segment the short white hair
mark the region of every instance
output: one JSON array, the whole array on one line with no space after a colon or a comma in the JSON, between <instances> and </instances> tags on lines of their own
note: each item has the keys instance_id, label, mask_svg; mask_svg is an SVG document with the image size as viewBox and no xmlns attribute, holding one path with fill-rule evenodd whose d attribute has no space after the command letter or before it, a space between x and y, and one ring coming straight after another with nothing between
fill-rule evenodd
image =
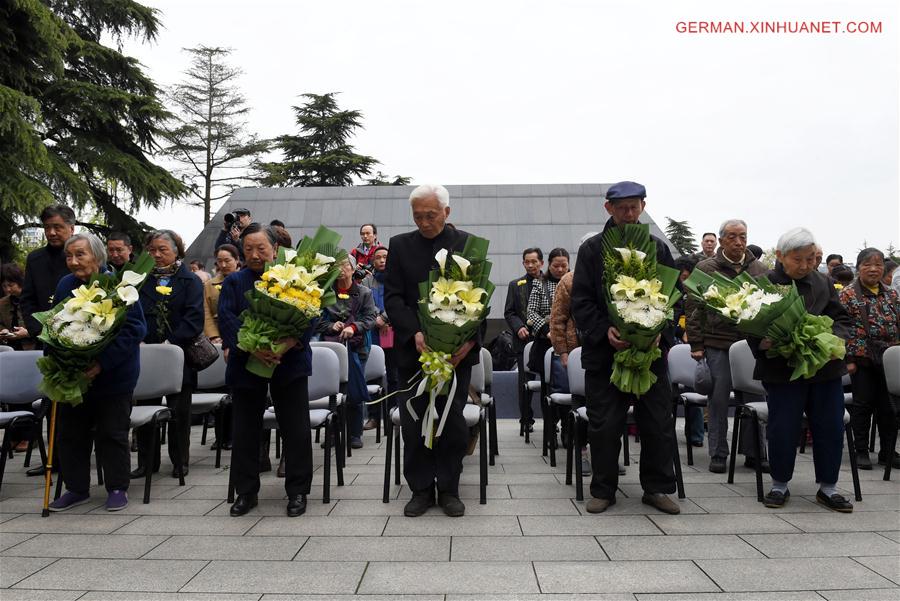
<instances>
[{"instance_id":1,"label":"short white hair","mask_svg":"<svg viewBox=\"0 0 900 601\"><path fill-rule=\"evenodd\" d=\"M428 184L424 184L415 188L410 195L409 200L411 205L415 201L425 199L433 196L437 198L442 209L450 206L450 198L448 190L443 185Z\"/></svg>"},{"instance_id":2,"label":"short white hair","mask_svg":"<svg viewBox=\"0 0 900 601\"><path fill-rule=\"evenodd\" d=\"M68 249L70 245L78 241L86 241L93 256L102 270L105 266L107 262L107 249L103 241L91 232L82 232L73 235L67 239L64 245L64 251Z\"/></svg>"},{"instance_id":3,"label":"short white hair","mask_svg":"<svg viewBox=\"0 0 900 601\"><path fill-rule=\"evenodd\" d=\"M784 233L779 239L775 248L783 254L797 249L806 248L810 246L818 246L815 238L811 231L802 227L796 227Z\"/></svg>"},{"instance_id":4,"label":"short white hair","mask_svg":"<svg viewBox=\"0 0 900 601\"><path fill-rule=\"evenodd\" d=\"M747 229L747 225L745 221L738 219L729 219L722 223L719 229L719 238L724 238L726 228L732 227L736 225L740 225Z\"/></svg>"}]
</instances>

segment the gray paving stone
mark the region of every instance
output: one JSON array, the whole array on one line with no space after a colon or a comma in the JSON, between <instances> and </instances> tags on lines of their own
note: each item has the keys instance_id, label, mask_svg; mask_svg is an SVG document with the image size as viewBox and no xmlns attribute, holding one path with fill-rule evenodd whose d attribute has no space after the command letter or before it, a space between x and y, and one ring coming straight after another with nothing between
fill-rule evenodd
<instances>
[{"instance_id":1,"label":"gray paving stone","mask_svg":"<svg viewBox=\"0 0 900 601\"><path fill-rule=\"evenodd\" d=\"M332 484L330 494L331 498L336 500L343 499L381 499L383 492L383 486L379 485L358 485L340 487ZM322 489L321 488L313 488L308 498L313 501L321 502L322 498ZM392 485L390 488L390 498L396 498L402 493L401 486Z\"/></svg>"},{"instance_id":2,"label":"gray paving stone","mask_svg":"<svg viewBox=\"0 0 900 601\"><path fill-rule=\"evenodd\" d=\"M558 484L531 484L509 485L509 487L512 498L529 499L550 499L559 498L566 499L575 497L575 487L557 483Z\"/></svg>"},{"instance_id":3,"label":"gray paving stone","mask_svg":"<svg viewBox=\"0 0 900 601\"><path fill-rule=\"evenodd\" d=\"M4 552L4 556L38 557L57 558L136 559L142 556L165 540L167 536L130 535L67 534L41 534Z\"/></svg>"},{"instance_id":4,"label":"gray paving stone","mask_svg":"<svg viewBox=\"0 0 900 601\"><path fill-rule=\"evenodd\" d=\"M897 494L867 494L866 488L863 488L863 501L855 501L852 495L848 497L854 505L854 513L860 512L877 511L890 511L900 509L900 496ZM828 511L828 509L821 505L815 502L815 496L809 496L804 498L820 507Z\"/></svg>"},{"instance_id":5,"label":"gray paving stone","mask_svg":"<svg viewBox=\"0 0 900 601\"><path fill-rule=\"evenodd\" d=\"M565 467L564 462L555 469L547 464L532 463L518 464L510 464L503 467L503 473L512 474L544 474L565 473Z\"/></svg>"},{"instance_id":6,"label":"gray paving stone","mask_svg":"<svg viewBox=\"0 0 900 601\"><path fill-rule=\"evenodd\" d=\"M658 560L681 559L689 560L723 558L758 558L764 556L750 545L734 535L672 535L663 537L655 536L598 536L597 540L611 560Z\"/></svg>"},{"instance_id":7,"label":"gray paving stone","mask_svg":"<svg viewBox=\"0 0 900 601\"><path fill-rule=\"evenodd\" d=\"M422 594L461 593L478 594L503 593L539 593L531 563L526 562L486 562L482 563L454 562L403 562L386 563L380 562L370 564L359 588L359 593L372 594Z\"/></svg>"},{"instance_id":8,"label":"gray paving stone","mask_svg":"<svg viewBox=\"0 0 900 601\"><path fill-rule=\"evenodd\" d=\"M830 512L826 514L779 514L783 520L806 532L853 532L890 530L900 525L900 512L865 512L845 514Z\"/></svg>"},{"instance_id":9,"label":"gray paving stone","mask_svg":"<svg viewBox=\"0 0 900 601\"><path fill-rule=\"evenodd\" d=\"M130 494L128 506L119 513L123 515L145 515L168 516L201 516L208 513L221 504L222 500L192 500L179 498L162 500L153 500L148 504L142 504L141 497ZM106 512L105 506L100 505L90 513L97 513Z\"/></svg>"},{"instance_id":10,"label":"gray paving stone","mask_svg":"<svg viewBox=\"0 0 900 601\"><path fill-rule=\"evenodd\" d=\"M3 532L52 533L65 534L69 533L88 534L109 534L138 519L134 516L111 515L107 512L103 514L91 515L52 514L45 519L39 515L22 515L13 520L3 523L2 528Z\"/></svg>"},{"instance_id":11,"label":"gray paving stone","mask_svg":"<svg viewBox=\"0 0 900 601\"><path fill-rule=\"evenodd\" d=\"M543 593L589 593L598 591L611 592L699 592L720 590L694 563L684 561L650 562L645 561L625 562L607 561L609 562L534 562L534 568Z\"/></svg>"},{"instance_id":12,"label":"gray paving stone","mask_svg":"<svg viewBox=\"0 0 900 601\"><path fill-rule=\"evenodd\" d=\"M585 516L520 516L519 519L525 536L541 535L554 536L589 535L661 535L662 533L653 523L643 516L599 516L589 515Z\"/></svg>"},{"instance_id":13,"label":"gray paving stone","mask_svg":"<svg viewBox=\"0 0 900 601\"><path fill-rule=\"evenodd\" d=\"M52 558L3 557L2 562L2 569L0 569L0 588L8 588L28 577L56 561Z\"/></svg>"},{"instance_id":14,"label":"gray paving stone","mask_svg":"<svg viewBox=\"0 0 900 601\"><path fill-rule=\"evenodd\" d=\"M658 513L647 517L655 523L667 534L731 534L754 533L776 533L797 532L797 528L773 515L745 514L715 515L663 515ZM807 515L817 518L826 517L819 514L792 514L796 515Z\"/></svg>"},{"instance_id":15,"label":"gray paving stone","mask_svg":"<svg viewBox=\"0 0 900 601\"><path fill-rule=\"evenodd\" d=\"M475 535L498 536L514 536L521 535L522 531L515 516L466 516L462 518L452 518L441 515L428 515L416 518L390 516L384 536L452 536Z\"/></svg>"},{"instance_id":16,"label":"gray paving stone","mask_svg":"<svg viewBox=\"0 0 900 601\"><path fill-rule=\"evenodd\" d=\"M387 518L383 517L359 517L352 520L340 520L319 516L303 516L299 518L275 517L264 517L246 534L254 536L378 536L382 534Z\"/></svg>"},{"instance_id":17,"label":"gray paving stone","mask_svg":"<svg viewBox=\"0 0 900 601\"><path fill-rule=\"evenodd\" d=\"M0 503L0 513L7 514L41 514L43 507L43 498L19 497L15 498L6 499ZM66 511L70 515L84 514L96 509L104 507L105 500L105 496L102 498L92 498L89 502Z\"/></svg>"},{"instance_id":18,"label":"gray paving stone","mask_svg":"<svg viewBox=\"0 0 900 601\"><path fill-rule=\"evenodd\" d=\"M558 479L559 475L551 473L493 473L489 475L489 484L508 485L529 485L534 484L555 485L562 482ZM477 471L474 473L464 473L461 477L460 484L472 485L477 486L479 482Z\"/></svg>"},{"instance_id":19,"label":"gray paving stone","mask_svg":"<svg viewBox=\"0 0 900 601\"><path fill-rule=\"evenodd\" d=\"M693 501L705 511L712 514L749 514L753 513L764 514L773 514L773 510L760 503L755 497L736 497L700 498L690 497ZM810 501L803 497L796 497L792 495L784 507L778 510L777 514L788 513L815 513L830 512L827 508Z\"/></svg>"},{"instance_id":20,"label":"gray paving stone","mask_svg":"<svg viewBox=\"0 0 900 601\"><path fill-rule=\"evenodd\" d=\"M327 596L328 601L444 601L444 595L405 595L401 594L381 595L337 595L331 594ZM260 601L325 601L321 595L314 595L294 594L290 595L270 594L266 594L261 597Z\"/></svg>"},{"instance_id":21,"label":"gray paving stone","mask_svg":"<svg viewBox=\"0 0 900 601\"><path fill-rule=\"evenodd\" d=\"M699 483L688 486L685 483L685 492L688 498L727 497L736 497L740 495L723 484L705 483ZM643 494L643 489L640 484L620 484L619 489L626 497L640 499ZM586 496L589 494L586 489Z\"/></svg>"},{"instance_id":22,"label":"gray paving stone","mask_svg":"<svg viewBox=\"0 0 900 601\"><path fill-rule=\"evenodd\" d=\"M636 594L637 601L821 601L820 597L813 591L790 591L788 592L763 592L741 593L701 593L679 594Z\"/></svg>"},{"instance_id":23,"label":"gray paving stone","mask_svg":"<svg viewBox=\"0 0 900 601\"><path fill-rule=\"evenodd\" d=\"M594 538L587 536L570 536L566 537L546 536L509 536L501 537L479 536L453 536L452 561L576 561L580 560L597 561L606 561L607 557Z\"/></svg>"},{"instance_id":24,"label":"gray paving stone","mask_svg":"<svg viewBox=\"0 0 900 601\"><path fill-rule=\"evenodd\" d=\"M73 601L80 598L84 598L85 591L67 591L16 589L5 589L1 592L3 601Z\"/></svg>"},{"instance_id":25,"label":"gray paving stone","mask_svg":"<svg viewBox=\"0 0 900 601\"><path fill-rule=\"evenodd\" d=\"M213 593L224 592L291 593L299 592L321 594L338 593L347 594L355 591L367 564L360 562L326 562L212 561L180 591Z\"/></svg>"},{"instance_id":26,"label":"gray paving stone","mask_svg":"<svg viewBox=\"0 0 900 601\"><path fill-rule=\"evenodd\" d=\"M18 517L23 514L0 514L0 524L9 521Z\"/></svg>"},{"instance_id":27,"label":"gray paving stone","mask_svg":"<svg viewBox=\"0 0 900 601\"><path fill-rule=\"evenodd\" d=\"M815 496L819 486L811 479L800 478L795 472L794 478L789 486L792 497L797 496ZM736 491L739 495L756 498L757 494L756 490L755 479L751 481L745 482L736 482L733 484L725 484L721 485ZM852 484L848 481L840 481L837 486L838 492L849 498L853 497ZM767 475L763 480L763 487L764 493L768 490L771 483ZM870 491L863 487L863 495Z\"/></svg>"},{"instance_id":28,"label":"gray paving stone","mask_svg":"<svg viewBox=\"0 0 900 601\"><path fill-rule=\"evenodd\" d=\"M194 593L164 593L142 592L89 592L77 601L221 601L258 601L260 594L230 594L218 593L214 594Z\"/></svg>"},{"instance_id":29,"label":"gray paving stone","mask_svg":"<svg viewBox=\"0 0 900 601\"><path fill-rule=\"evenodd\" d=\"M247 517L285 517L287 499L260 499L258 506L252 509ZM326 504L316 500L311 500L307 505L306 516L320 516L329 515L337 504L337 500ZM205 515L211 516L229 516L231 504L223 501L212 510Z\"/></svg>"},{"instance_id":30,"label":"gray paving stone","mask_svg":"<svg viewBox=\"0 0 900 601\"><path fill-rule=\"evenodd\" d=\"M486 505L481 505L475 502L466 504L466 514L471 516L492 515L531 515L546 516L565 515L574 516L580 514L571 499L540 498L538 499L504 499L490 500Z\"/></svg>"},{"instance_id":31,"label":"gray paving stone","mask_svg":"<svg viewBox=\"0 0 900 601\"><path fill-rule=\"evenodd\" d=\"M229 517L211 516L140 516L126 526L117 531L116 534L152 534L175 535L240 535L245 533L261 518L248 515L237 519Z\"/></svg>"},{"instance_id":32,"label":"gray paving stone","mask_svg":"<svg viewBox=\"0 0 900 601\"><path fill-rule=\"evenodd\" d=\"M12 533L0 532L0 551L5 550L31 538L36 535L28 533Z\"/></svg>"},{"instance_id":33,"label":"gray paving stone","mask_svg":"<svg viewBox=\"0 0 900 601\"><path fill-rule=\"evenodd\" d=\"M870 557L853 557L856 561L891 581L896 585L900 585L900 559L896 553L890 556Z\"/></svg>"},{"instance_id":34,"label":"gray paving stone","mask_svg":"<svg viewBox=\"0 0 900 601\"><path fill-rule=\"evenodd\" d=\"M173 536L147 554L143 559L192 559L215 560L279 560L290 561L307 540L305 537L288 537L204 536L194 536Z\"/></svg>"},{"instance_id":35,"label":"gray paving stone","mask_svg":"<svg viewBox=\"0 0 900 601\"><path fill-rule=\"evenodd\" d=\"M366 561L370 562L387 561L448 561L450 557L450 537L348 537L311 537L296 556L294 561Z\"/></svg>"},{"instance_id":36,"label":"gray paving stone","mask_svg":"<svg viewBox=\"0 0 900 601\"><path fill-rule=\"evenodd\" d=\"M779 558L777 559L709 560L697 560L697 565L725 591L786 591L828 589L849 589L893 586L891 582L882 578L863 566L848 558Z\"/></svg>"},{"instance_id":37,"label":"gray paving stone","mask_svg":"<svg viewBox=\"0 0 900 601\"><path fill-rule=\"evenodd\" d=\"M862 600L869 601L896 601L900 600L900 588L896 587L887 589L868 589L846 590L845 591L821 590L817 591L819 595L828 601L858 601Z\"/></svg>"},{"instance_id":38,"label":"gray paving stone","mask_svg":"<svg viewBox=\"0 0 900 601\"><path fill-rule=\"evenodd\" d=\"M745 534L740 537L770 558L811 557L838 557L859 556L900 555L900 544L886 539L875 533L861 532L848 532L844 533L808 533L786 534Z\"/></svg>"},{"instance_id":39,"label":"gray paving stone","mask_svg":"<svg viewBox=\"0 0 900 601\"><path fill-rule=\"evenodd\" d=\"M879 532L880 535L900 543L900 531L894 530L892 531L887 531Z\"/></svg>"},{"instance_id":40,"label":"gray paving stone","mask_svg":"<svg viewBox=\"0 0 900 601\"><path fill-rule=\"evenodd\" d=\"M510 499L510 493L508 485L500 485L493 482L486 487L486 497L488 500L497 499ZM459 485L459 496L464 502L480 499L479 485ZM405 503L412 495L408 487L403 485L397 497ZM382 499L383 488L379 488L377 494L371 495L365 498L374 499Z\"/></svg>"},{"instance_id":41,"label":"gray paving stone","mask_svg":"<svg viewBox=\"0 0 900 601\"><path fill-rule=\"evenodd\" d=\"M17 584L17 588L101 590L114 591L177 591L182 587L205 565L205 561L151 561L129 560L87 559L60 559L51 565Z\"/></svg>"},{"instance_id":42,"label":"gray paving stone","mask_svg":"<svg viewBox=\"0 0 900 601\"><path fill-rule=\"evenodd\" d=\"M534 594L496 595L463 595L451 594L446 596L446 601L635 601L634 595L627 593L611 593L609 594L602 593L598 594Z\"/></svg>"}]
</instances>

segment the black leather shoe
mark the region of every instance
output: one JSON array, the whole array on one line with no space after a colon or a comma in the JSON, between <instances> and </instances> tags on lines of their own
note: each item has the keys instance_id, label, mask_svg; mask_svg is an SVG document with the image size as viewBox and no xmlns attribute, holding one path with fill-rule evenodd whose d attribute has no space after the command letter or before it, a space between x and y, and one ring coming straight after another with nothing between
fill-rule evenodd
<instances>
[{"instance_id":1,"label":"black leather shoe","mask_svg":"<svg viewBox=\"0 0 900 601\"><path fill-rule=\"evenodd\" d=\"M186 466L182 466L182 474L185 478L187 476L189 472L189 468L185 465ZM171 475L172 478L179 478L177 470L174 466Z\"/></svg>"},{"instance_id":2,"label":"black leather shoe","mask_svg":"<svg viewBox=\"0 0 900 601\"><path fill-rule=\"evenodd\" d=\"M460 517L464 515L465 511L465 506L459 498L458 496L446 493L440 493L439 496L438 503L448 517Z\"/></svg>"},{"instance_id":3,"label":"black leather shoe","mask_svg":"<svg viewBox=\"0 0 900 601\"><path fill-rule=\"evenodd\" d=\"M757 459L754 457L746 457L745 459L744 466L751 469L756 469ZM763 473L770 473L770 465L768 461L764 459L760 464L760 471Z\"/></svg>"},{"instance_id":4,"label":"black leather shoe","mask_svg":"<svg viewBox=\"0 0 900 601\"><path fill-rule=\"evenodd\" d=\"M773 489L766 494L763 501L764 506L770 508L780 508L784 506L790 496L790 491L781 492Z\"/></svg>"},{"instance_id":5,"label":"black leather shoe","mask_svg":"<svg viewBox=\"0 0 900 601\"><path fill-rule=\"evenodd\" d=\"M816 495L816 501L821 504L834 511L844 513L851 513L853 510L853 505L845 498L841 495L836 493L829 497L820 489Z\"/></svg>"},{"instance_id":6,"label":"black leather shoe","mask_svg":"<svg viewBox=\"0 0 900 601\"><path fill-rule=\"evenodd\" d=\"M435 500L433 491L431 492L424 492L414 493L411 499L404 507L404 515L408 517L417 517L423 515L429 508L435 504Z\"/></svg>"},{"instance_id":7,"label":"black leather shoe","mask_svg":"<svg viewBox=\"0 0 900 601\"><path fill-rule=\"evenodd\" d=\"M146 475L146 467L140 466L130 472L130 479L143 479Z\"/></svg>"},{"instance_id":8,"label":"black leather shoe","mask_svg":"<svg viewBox=\"0 0 900 601\"><path fill-rule=\"evenodd\" d=\"M29 469L26 473L27 476L41 476L45 475L46 469L44 465L40 465ZM51 473L58 473L59 469L57 465L53 465L51 469Z\"/></svg>"},{"instance_id":9,"label":"black leather shoe","mask_svg":"<svg viewBox=\"0 0 900 601\"><path fill-rule=\"evenodd\" d=\"M286 512L288 517L298 517L305 513L307 506L307 498L305 494L301 494L290 498L287 505Z\"/></svg>"},{"instance_id":10,"label":"black leather shoe","mask_svg":"<svg viewBox=\"0 0 900 601\"><path fill-rule=\"evenodd\" d=\"M230 509L230 515L233 517L238 517L247 514L249 510L257 506L258 502L258 497L255 495L239 495Z\"/></svg>"},{"instance_id":11,"label":"black leather shoe","mask_svg":"<svg viewBox=\"0 0 900 601\"><path fill-rule=\"evenodd\" d=\"M869 456L868 452L859 452L856 459L858 469L863 470L872 470L873 468L871 460Z\"/></svg>"}]
</instances>

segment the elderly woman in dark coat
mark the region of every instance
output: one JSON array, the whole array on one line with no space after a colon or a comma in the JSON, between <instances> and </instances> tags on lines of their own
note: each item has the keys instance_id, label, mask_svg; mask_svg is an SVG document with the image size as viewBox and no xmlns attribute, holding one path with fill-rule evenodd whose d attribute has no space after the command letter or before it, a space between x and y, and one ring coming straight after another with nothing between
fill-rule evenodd
<instances>
[{"instance_id":1,"label":"elderly woman in dark coat","mask_svg":"<svg viewBox=\"0 0 900 601\"><path fill-rule=\"evenodd\" d=\"M184 262L184 245L179 235L170 230L157 230L149 234L145 242L145 248L155 261L155 266L140 292L140 301L147 320L147 332L144 343L165 343L178 345L184 349L203 331L204 320L203 284ZM183 369L181 392L167 398L167 406L174 409L175 423L169 422L169 436L178 436L178 447L182 457L174 457L173 445L169 445L169 455L173 465L172 477L177 477L179 465L184 475L188 474L190 438L191 399L196 383L196 371L185 362ZM151 431L146 426L138 431L139 457L145 457L146 446L152 444ZM143 478L148 467L141 465L131 474L133 478ZM161 405L161 399L150 399L138 403L148 405ZM159 467L159 457L157 454L152 467L155 472Z\"/></svg>"},{"instance_id":2,"label":"elderly woman in dark coat","mask_svg":"<svg viewBox=\"0 0 900 601\"><path fill-rule=\"evenodd\" d=\"M141 304L136 302L128 308L125 320L113 341L101 352L96 361L84 374L92 381L79 406L63 403L59 404L59 456L62 476L67 491L49 505L50 511L63 511L87 502L89 498L92 444L96 444L108 494L106 509L113 512L127 507L127 490L129 485L130 451L128 441L132 395L140 370L139 346L147 331ZM60 279L53 298L61 301L71 296L72 291L87 283L92 275L104 271L107 261L105 245L93 233L74 234L65 241L64 250L67 265L71 273Z\"/></svg>"},{"instance_id":3,"label":"elderly woman in dark coat","mask_svg":"<svg viewBox=\"0 0 900 601\"><path fill-rule=\"evenodd\" d=\"M816 479L820 487L815 499L830 509L841 512L852 512L853 505L835 490L842 458L844 402L841 379L846 370L843 360L834 358L811 377L791 381L792 368L783 357L768 358L765 351L771 347L771 340L748 337L748 343L756 358L754 377L762 382L766 390L769 415L767 432L772 488L763 501L767 507L780 508L789 498L788 484L793 474L803 414L807 416L813 440L813 457ZM776 247L776 268L765 275L776 285L796 285L810 315L828 315L833 321L833 333L843 339L848 338L851 321L828 277L815 269L817 245L811 232L803 228L795 228L782 235Z\"/></svg>"}]
</instances>

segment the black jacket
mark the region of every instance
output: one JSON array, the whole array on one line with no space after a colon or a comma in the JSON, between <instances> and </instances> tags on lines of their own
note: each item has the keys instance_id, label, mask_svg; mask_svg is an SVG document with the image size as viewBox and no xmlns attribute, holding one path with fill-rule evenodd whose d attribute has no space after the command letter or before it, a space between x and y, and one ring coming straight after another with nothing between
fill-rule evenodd
<instances>
[{"instance_id":1,"label":"black jacket","mask_svg":"<svg viewBox=\"0 0 900 601\"><path fill-rule=\"evenodd\" d=\"M582 364L585 369L611 371L615 351L608 339L608 331L612 324L609 318L604 289L607 283L605 279L603 253L601 244L603 233L608 228L616 226L611 218L607 222L603 231L581 244L574 273L571 297L571 312L577 326L578 336L582 343ZM657 263L674 268L674 260L666 243L655 236L651 236L657 247ZM665 350L674 343L674 329L670 327L663 329L660 345L665 357ZM654 372L664 369L664 361L656 361L652 367Z\"/></svg>"},{"instance_id":2,"label":"black jacket","mask_svg":"<svg viewBox=\"0 0 900 601\"><path fill-rule=\"evenodd\" d=\"M161 343L167 340L171 343L183 347L187 345L203 331L204 323L203 282L191 272L186 263L183 263L170 279L168 285L173 290L167 298L155 290L159 283L155 275L150 274L140 291L140 299L147 325L147 332L144 343ZM168 322L171 328L167 335L161 338L158 333L157 316L158 304L164 297L168 310Z\"/></svg>"},{"instance_id":3,"label":"black jacket","mask_svg":"<svg viewBox=\"0 0 900 601\"><path fill-rule=\"evenodd\" d=\"M447 224L442 232L432 240L424 238L417 230L392 237L389 244L390 251L386 267L385 290L385 308L395 332L395 348L398 366L408 370L416 370L419 366L418 362L419 354L415 348L414 337L421 329L418 317L419 283L427 280L429 271L438 267L434 256L441 248L453 251L462 251L468 237L467 233ZM472 366L479 363L480 340L476 340L476 345L458 367Z\"/></svg>"},{"instance_id":4,"label":"black jacket","mask_svg":"<svg viewBox=\"0 0 900 601\"><path fill-rule=\"evenodd\" d=\"M53 297L60 279L70 273L66 263L64 250L46 246L30 252L26 260L23 291L21 297L21 308L24 318L26 327L33 338L38 336L41 331L41 324L32 317L33 313L49 310L54 306Z\"/></svg>"},{"instance_id":5,"label":"black jacket","mask_svg":"<svg viewBox=\"0 0 900 601\"><path fill-rule=\"evenodd\" d=\"M526 316L528 301L535 278L527 274L509 282L507 295L504 310L504 317L506 322L513 334L514 348L517 352L523 350L531 336L525 340L518 339L518 330L523 327L528 329Z\"/></svg>"},{"instance_id":6,"label":"black jacket","mask_svg":"<svg viewBox=\"0 0 900 601\"><path fill-rule=\"evenodd\" d=\"M840 302L837 292L828 277L814 270L803 278L795 280L799 294L803 297L807 312L812 315L826 315L834 321L832 330L835 335L845 340L850 336L852 321L844 306ZM778 384L789 383L793 369L783 357L770 358L766 357L766 352L759 349L761 338L747 337L748 344L756 359L756 366L754 370L754 378L767 383ZM810 379L797 381L820 382L842 377L846 370L844 361L835 359L827 363ZM778 285L789 285L792 280L784 271L781 263L776 263L775 269L769 271L766 275L771 282Z\"/></svg>"}]
</instances>

